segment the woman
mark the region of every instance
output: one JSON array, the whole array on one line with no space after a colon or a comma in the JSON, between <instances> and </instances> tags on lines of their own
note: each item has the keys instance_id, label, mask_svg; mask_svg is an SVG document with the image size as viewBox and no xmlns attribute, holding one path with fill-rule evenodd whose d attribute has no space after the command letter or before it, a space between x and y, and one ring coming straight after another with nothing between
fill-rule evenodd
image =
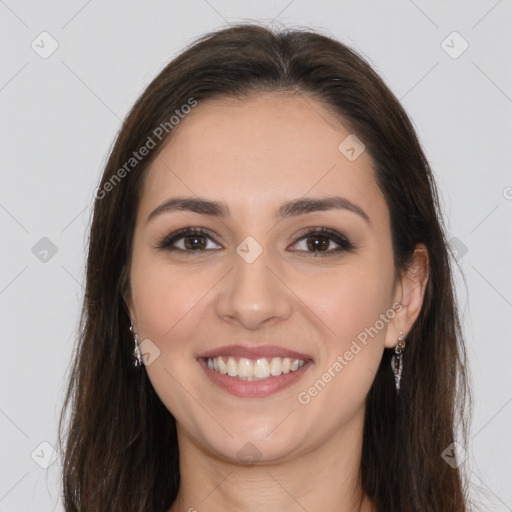
<instances>
[{"instance_id":1,"label":"woman","mask_svg":"<svg viewBox=\"0 0 512 512\"><path fill-rule=\"evenodd\" d=\"M119 133L98 188L90 237L85 298L80 338L65 404L72 407L65 441L63 481L65 509L124 511L291 510L461 512L467 510L466 489L457 452L467 430L465 353L458 322L447 249L433 176L409 119L392 93L363 59L341 43L309 31L274 32L249 23L207 34L176 58L155 78L131 110Z\"/></svg>"}]
</instances>

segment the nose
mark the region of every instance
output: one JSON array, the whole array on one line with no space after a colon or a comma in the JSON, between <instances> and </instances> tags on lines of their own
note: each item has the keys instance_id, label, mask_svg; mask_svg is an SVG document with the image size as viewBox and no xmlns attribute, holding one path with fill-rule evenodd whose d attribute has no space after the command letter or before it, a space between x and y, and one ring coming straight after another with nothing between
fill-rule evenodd
<instances>
[{"instance_id":1,"label":"nose","mask_svg":"<svg viewBox=\"0 0 512 512\"><path fill-rule=\"evenodd\" d=\"M224 320L251 330L255 330L286 319L290 316L292 309L292 294L290 290L284 283L283 277L279 275L279 271L272 263L264 250L254 261L250 262L235 252L233 256L233 267L222 281L216 304L217 315Z\"/></svg>"}]
</instances>

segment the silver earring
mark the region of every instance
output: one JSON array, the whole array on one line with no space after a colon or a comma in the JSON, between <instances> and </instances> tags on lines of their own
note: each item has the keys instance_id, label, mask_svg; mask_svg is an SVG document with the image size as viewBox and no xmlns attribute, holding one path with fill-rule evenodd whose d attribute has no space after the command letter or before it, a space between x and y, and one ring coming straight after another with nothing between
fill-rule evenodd
<instances>
[{"instance_id":1,"label":"silver earring","mask_svg":"<svg viewBox=\"0 0 512 512\"><path fill-rule=\"evenodd\" d=\"M406 347L406 341L403 336L403 332L401 330L400 332L397 343L394 349L394 353L391 359L391 364L394 375L395 384L398 395L399 392L403 366L403 353Z\"/></svg>"},{"instance_id":2,"label":"silver earring","mask_svg":"<svg viewBox=\"0 0 512 512\"><path fill-rule=\"evenodd\" d=\"M134 352L133 352L135 360L134 362L134 366L138 366L142 365L142 359L138 344L138 336L136 332L134 332L133 326L134 325L130 324L130 330L132 333L134 337Z\"/></svg>"}]
</instances>

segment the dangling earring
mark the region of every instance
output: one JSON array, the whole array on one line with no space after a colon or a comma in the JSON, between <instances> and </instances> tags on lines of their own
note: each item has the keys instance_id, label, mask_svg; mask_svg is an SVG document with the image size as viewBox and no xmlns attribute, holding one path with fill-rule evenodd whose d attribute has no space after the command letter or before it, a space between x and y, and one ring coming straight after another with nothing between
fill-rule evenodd
<instances>
[{"instance_id":1,"label":"dangling earring","mask_svg":"<svg viewBox=\"0 0 512 512\"><path fill-rule=\"evenodd\" d=\"M391 359L391 364L394 375L395 384L398 395L399 392L403 366L402 355L405 350L406 346L406 341L403 336L403 332L401 330L400 332L397 343L394 349L394 353Z\"/></svg>"},{"instance_id":2,"label":"dangling earring","mask_svg":"<svg viewBox=\"0 0 512 512\"><path fill-rule=\"evenodd\" d=\"M130 330L132 333L134 337L134 350L133 355L134 353L135 360L134 364L136 367L142 365L142 359L138 344L138 337L137 333L134 332L133 326L134 325L130 324Z\"/></svg>"}]
</instances>

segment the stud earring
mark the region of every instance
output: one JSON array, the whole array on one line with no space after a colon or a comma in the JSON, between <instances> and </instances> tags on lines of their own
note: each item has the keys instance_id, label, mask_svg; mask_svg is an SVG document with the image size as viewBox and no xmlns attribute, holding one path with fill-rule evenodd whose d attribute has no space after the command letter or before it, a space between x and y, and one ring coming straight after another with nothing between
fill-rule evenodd
<instances>
[{"instance_id":1,"label":"stud earring","mask_svg":"<svg viewBox=\"0 0 512 512\"><path fill-rule=\"evenodd\" d=\"M406 341L403 336L403 332L401 330L400 332L397 343L394 349L394 353L391 359L391 365L394 375L395 384L397 395L399 392L401 379L403 366L403 353L406 348Z\"/></svg>"},{"instance_id":2,"label":"stud earring","mask_svg":"<svg viewBox=\"0 0 512 512\"><path fill-rule=\"evenodd\" d=\"M136 332L135 332L132 324L130 324L130 331L132 332L134 339L134 350L133 354L135 359L134 364L135 367L142 365L142 359L138 344L138 336Z\"/></svg>"}]
</instances>

